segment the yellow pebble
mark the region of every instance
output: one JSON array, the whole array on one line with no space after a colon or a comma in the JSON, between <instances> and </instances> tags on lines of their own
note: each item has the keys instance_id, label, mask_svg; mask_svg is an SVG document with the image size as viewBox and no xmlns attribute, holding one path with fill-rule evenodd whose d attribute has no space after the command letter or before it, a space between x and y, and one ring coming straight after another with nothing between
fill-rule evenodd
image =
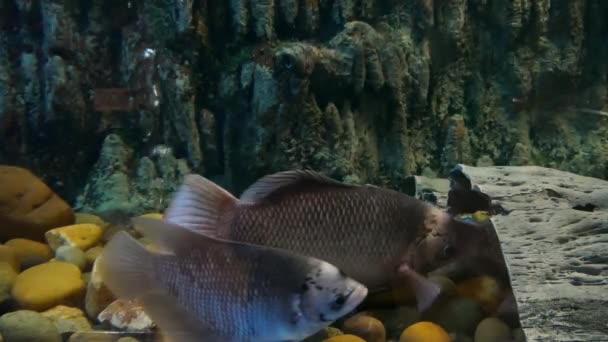
<instances>
[{"instance_id":1,"label":"yellow pebble","mask_svg":"<svg viewBox=\"0 0 608 342\"><path fill-rule=\"evenodd\" d=\"M333 337L323 340L323 342L366 342L365 340L357 336L349 334L345 334L343 335L333 336Z\"/></svg>"},{"instance_id":2,"label":"yellow pebble","mask_svg":"<svg viewBox=\"0 0 608 342\"><path fill-rule=\"evenodd\" d=\"M342 330L344 333L358 336L364 339L368 342L385 342L386 338L386 333L385 328L382 322L375 318L365 314L357 314L347 319L342 326Z\"/></svg>"},{"instance_id":3,"label":"yellow pebble","mask_svg":"<svg viewBox=\"0 0 608 342\"><path fill-rule=\"evenodd\" d=\"M1 245L0 246L0 262L5 262L9 264L17 274L21 271L21 266L20 259L15 249L9 246Z\"/></svg>"},{"instance_id":4,"label":"yellow pebble","mask_svg":"<svg viewBox=\"0 0 608 342\"><path fill-rule=\"evenodd\" d=\"M457 290L459 295L476 300L482 307L488 313L494 312L500 303L503 296L503 291L500 285L496 279L489 276L484 275L471 278L459 283L457 286Z\"/></svg>"},{"instance_id":5,"label":"yellow pebble","mask_svg":"<svg viewBox=\"0 0 608 342\"><path fill-rule=\"evenodd\" d=\"M149 213L141 215L140 214L139 218L147 218L161 220L163 219L163 214L159 213ZM135 224L134 223L134 227L133 227L136 231L145 236L145 231L139 225Z\"/></svg>"},{"instance_id":6,"label":"yellow pebble","mask_svg":"<svg viewBox=\"0 0 608 342\"><path fill-rule=\"evenodd\" d=\"M79 298L84 288L84 283L81 277L81 273L78 267L72 264L63 262L56 261L42 264L29 268L17 276L12 291L12 295L20 308L38 311L42 311L61 304L68 304Z\"/></svg>"},{"instance_id":7,"label":"yellow pebble","mask_svg":"<svg viewBox=\"0 0 608 342\"><path fill-rule=\"evenodd\" d=\"M162 220L164 216L163 215L162 213L148 213L141 215L138 217L145 218L150 218L155 219Z\"/></svg>"},{"instance_id":8,"label":"yellow pebble","mask_svg":"<svg viewBox=\"0 0 608 342\"><path fill-rule=\"evenodd\" d=\"M490 218L489 212L485 211L478 211L472 214L472 216L473 220L478 223L482 223L486 221Z\"/></svg>"},{"instance_id":9,"label":"yellow pebble","mask_svg":"<svg viewBox=\"0 0 608 342\"><path fill-rule=\"evenodd\" d=\"M45 262L49 260L53 257L53 253L50 247L43 243L31 240L18 238L7 241L5 244L14 250L18 257L21 265L22 270Z\"/></svg>"},{"instance_id":10,"label":"yellow pebble","mask_svg":"<svg viewBox=\"0 0 608 342\"><path fill-rule=\"evenodd\" d=\"M90 223L84 223L82 224L76 224L53 229L46 232L45 236L51 248L55 250L61 246L69 246L76 247L84 251L96 245L101 239L103 232L102 228L99 225Z\"/></svg>"},{"instance_id":11,"label":"yellow pebble","mask_svg":"<svg viewBox=\"0 0 608 342\"><path fill-rule=\"evenodd\" d=\"M414 324L405 329L402 333L399 340L401 342L450 342L451 340L449 335L443 328L436 324L431 322L426 321L422 321Z\"/></svg>"}]
</instances>

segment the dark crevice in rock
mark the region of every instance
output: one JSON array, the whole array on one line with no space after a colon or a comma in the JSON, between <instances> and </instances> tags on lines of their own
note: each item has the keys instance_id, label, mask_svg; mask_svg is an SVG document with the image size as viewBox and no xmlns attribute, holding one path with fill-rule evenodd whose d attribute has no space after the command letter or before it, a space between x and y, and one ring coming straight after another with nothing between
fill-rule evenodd
<instances>
[{"instance_id":1,"label":"dark crevice in rock","mask_svg":"<svg viewBox=\"0 0 608 342\"><path fill-rule=\"evenodd\" d=\"M573 208L573 209L582 211L593 212L597 207L597 206L590 203L587 203L583 205L575 205Z\"/></svg>"}]
</instances>

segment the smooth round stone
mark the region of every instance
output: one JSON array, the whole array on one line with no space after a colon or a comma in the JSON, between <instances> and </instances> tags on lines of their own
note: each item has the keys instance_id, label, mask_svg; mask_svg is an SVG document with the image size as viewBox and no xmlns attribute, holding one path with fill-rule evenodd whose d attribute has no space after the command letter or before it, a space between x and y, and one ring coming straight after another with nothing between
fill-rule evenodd
<instances>
[{"instance_id":1,"label":"smooth round stone","mask_svg":"<svg viewBox=\"0 0 608 342\"><path fill-rule=\"evenodd\" d=\"M386 333L385 328L382 322L375 318L365 314L358 314L346 320L342 326L342 331L346 334L350 334L358 336L369 342L385 342L386 338Z\"/></svg>"},{"instance_id":2,"label":"smooth round stone","mask_svg":"<svg viewBox=\"0 0 608 342\"><path fill-rule=\"evenodd\" d=\"M89 331L87 332L77 332L71 335L67 342L115 342L115 335L102 332Z\"/></svg>"},{"instance_id":3,"label":"smooth round stone","mask_svg":"<svg viewBox=\"0 0 608 342\"><path fill-rule=\"evenodd\" d=\"M413 324L405 329L402 333L399 339L400 342L431 342L429 341L438 342L451 342L450 337L446 331L438 325L432 322L424 321Z\"/></svg>"},{"instance_id":4,"label":"smooth round stone","mask_svg":"<svg viewBox=\"0 0 608 342\"><path fill-rule=\"evenodd\" d=\"M462 296L472 298L479 302L484 310L488 313L495 312L503 296L503 290L497 280L492 277L483 275L483 276L474 277L459 283L457 286L458 293Z\"/></svg>"},{"instance_id":5,"label":"smooth round stone","mask_svg":"<svg viewBox=\"0 0 608 342\"><path fill-rule=\"evenodd\" d=\"M81 271L75 266L68 263L58 261L54 261L32 267L18 275L12 289L12 296L21 308L38 311L42 311L61 304L69 304L78 300L84 288L84 283L81 278Z\"/></svg>"},{"instance_id":6,"label":"smooth round stone","mask_svg":"<svg viewBox=\"0 0 608 342\"><path fill-rule=\"evenodd\" d=\"M91 325L85 316L84 312L78 308L60 305L41 313L42 315L51 320L60 333L64 333L82 331L88 331L92 329Z\"/></svg>"},{"instance_id":7,"label":"smooth round stone","mask_svg":"<svg viewBox=\"0 0 608 342\"><path fill-rule=\"evenodd\" d=\"M450 279L447 277L439 275L435 275L427 278L439 286L441 290L441 296L445 298L454 296L457 292L457 288L455 283Z\"/></svg>"},{"instance_id":8,"label":"smooth round stone","mask_svg":"<svg viewBox=\"0 0 608 342\"><path fill-rule=\"evenodd\" d=\"M420 315L415 307L411 306L405 306L390 310L375 310L369 313L384 323L385 328L388 339L392 339L394 340L398 339L403 330L407 327L413 324L419 320Z\"/></svg>"},{"instance_id":9,"label":"smooth round stone","mask_svg":"<svg viewBox=\"0 0 608 342\"><path fill-rule=\"evenodd\" d=\"M450 333L451 342L474 342L473 338L461 333Z\"/></svg>"},{"instance_id":10,"label":"smooth round stone","mask_svg":"<svg viewBox=\"0 0 608 342\"><path fill-rule=\"evenodd\" d=\"M82 250L86 250L96 245L101 239L103 233L103 229L99 225L90 223L82 223L51 229L45 233L45 237L48 242L50 247L54 250L56 250L61 246L71 246L79 248Z\"/></svg>"},{"instance_id":11,"label":"smooth round stone","mask_svg":"<svg viewBox=\"0 0 608 342\"><path fill-rule=\"evenodd\" d=\"M121 337L115 342L141 342L138 339L131 337Z\"/></svg>"},{"instance_id":12,"label":"smooth round stone","mask_svg":"<svg viewBox=\"0 0 608 342\"><path fill-rule=\"evenodd\" d=\"M345 335L340 335L332 337L323 341L324 342L366 342L365 340L355 335L349 334L343 334Z\"/></svg>"},{"instance_id":13,"label":"smooth round stone","mask_svg":"<svg viewBox=\"0 0 608 342\"><path fill-rule=\"evenodd\" d=\"M448 300L439 307L435 308L430 312L422 317L425 320L432 321L440 325L448 332L463 333L472 336L478 324L484 317L483 311L479 303L471 298L459 297L455 297Z\"/></svg>"},{"instance_id":14,"label":"smooth round stone","mask_svg":"<svg viewBox=\"0 0 608 342\"><path fill-rule=\"evenodd\" d=\"M87 269L93 268L92 267L96 259L101 255L103 251L103 247L99 246L96 246L86 250L85 255L86 260L87 264Z\"/></svg>"},{"instance_id":15,"label":"smooth round stone","mask_svg":"<svg viewBox=\"0 0 608 342\"><path fill-rule=\"evenodd\" d=\"M19 259L21 265L21 269L24 270L30 267L41 264L48 261L53 257L53 253L50 247L43 243L31 240L19 238L6 241L5 245L13 248Z\"/></svg>"},{"instance_id":16,"label":"smooth round stone","mask_svg":"<svg viewBox=\"0 0 608 342\"><path fill-rule=\"evenodd\" d=\"M499 319L493 317L489 317L480 322L476 329L474 337L474 342L491 342L498 341L502 339L508 339L511 334L511 330L508 325Z\"/></svg>"},{"instance_id":17,"label":"smooth round stone","mask_svg":"<svg viewBox=\"0 0 608 342\"><path fill-rule=\"evenodd\" d=\"M4 262L0 261L0 303L7 301L11 298L11 291L18 274L14 269L13 265L9 264L8 262Z\"/></svg>"},{"instance_id":18,"label":"smooth round stone","mask_svg":"<svg viewBox=\"0 0 608 342\"><path fill-rule=\"evenodd\" d=\"M0 245L0 262L7 262L13 268L16 273L19 273L21 270L21 263L18 255L14 248L4 245Z\"/></svg>"},{"instance_id":19,"label":"smooth round stone","mask_svg":"<svg viewBox=\"0 0 608 342\"><path fill-rule=\"evenodd\" d=\"M72 223L75 218L71 207L51 190L41 179L30 171L20 167L0 165L0 242L15 238L25 238L38 241L44 241L44 234L48 229ZM4 140L0 144L5 144Z\"/></svg>"},{"instance_id":20,"label":"smooth round stone","mask_svg":"<svg viewBox=\"0 0 608 342\"><path fill-rule=\"evenodd\" d=\"M21 310L2 315L0 318L0 331L5 341L10 342L62 342L61 336L52 322L47 318L37 312L26 310Z\"/></svg>"},{"instance_id":21,"label":"smooth round stone","mask_svg":"<svg viewBox=\"0 0 608 342\"><path fill-rule=\"evenodd\" d=\"M323 341L332 337L340 335L344 335L342 331L334 327L328 326L314 334L303 340L303 342L318 342Z\"/></svg>"},{"instance_id":22,"label":"smooth round stone","mask_svg":"<svg viewBox=\"0 0 608 342\"><path fill-rule=\"evenodd\" d=\"M81 271L85 268L86 264L86 260L85 253L80 249L76 247L70 246L61 246L55 252L56 256L55 257L57 261L62 261L73 264L78 267Z\"/></svg>"}]
</instances>

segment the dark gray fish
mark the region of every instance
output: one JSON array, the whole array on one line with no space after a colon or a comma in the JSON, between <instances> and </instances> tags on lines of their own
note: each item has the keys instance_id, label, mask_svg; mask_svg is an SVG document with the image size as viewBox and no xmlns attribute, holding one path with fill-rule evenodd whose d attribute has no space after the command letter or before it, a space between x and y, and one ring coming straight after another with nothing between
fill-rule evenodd
<instances>
[{"instance_id":1,"label":"dark gray fish","mask_svg":"<svg viewBox=\"0 0 608 342\"><path fill-rule=\"evenodd\" d=\"M324 260L336 266L372 290L389 286L400 274L416 292L419 309L425 310L439 293L439 287L421 276L417 272L427 272L462 256L477 256L493 248L485 228L458 220L441 210L413 197L391 190L369 185L352 185L339 182L314 172L297 170L281 172L264 177L252 185L238 199L214 183L199 175L187 175L165 213L164 220L213 237L281 248Z\"/></svg>"},{"instance_id":2,"label":"dark gray fish","mask_svg":"<svg viewBox=\"0 0 608 342\"><path fill-rule=\"evenodd\" d=\"M368 292L367 288L349 277L333 265L317 259L295 254L284 250L216 239L155 219L137 218L135 222L144 234L154 242L159 251L154 253L126 232L117 232L106 246L98 265L100 273L107 287L118 297L138 300L152 320L156 322L162 333L172 341L186 342L193 341L261 341L272 342L301 340L313 334L354 309L363 301Z\"/></svg>"}]
</instances>

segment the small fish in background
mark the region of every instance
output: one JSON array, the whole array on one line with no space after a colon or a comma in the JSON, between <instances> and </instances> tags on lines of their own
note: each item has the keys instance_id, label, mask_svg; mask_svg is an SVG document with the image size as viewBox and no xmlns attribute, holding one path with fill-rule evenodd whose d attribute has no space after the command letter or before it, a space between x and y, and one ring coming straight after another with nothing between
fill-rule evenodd
<instances>
[{"instance_id":1,"label":"small fish in background","mask_svg":"<svg viewBox=\"0 0 608 342\"><path fill-rule=\"evenodd\" d=\"M399 192L370 185L354 185L342 183L312 171L292 170L268 175L251 185L238 199L216 184L199 175L187 175L165 212L164 220L203 234L223 239L281 248L320 259L335 265L374 292L406 284L414 290L419 311L428 309L440 293L439 286L420 275L463 257L491 255L499 241L492 241L486 227L461 221L425 202Z\"/></svg>"},{"instance_id":2,"label":"small fish in background","mask_svg":"<svg viewBox=\"0 0 608 342\"><path fill-rule=\"evenodd\" d=\"M126 232L117 232L106 246L100 260L99 269L106 285L118 298L129 298L137 300L165 337L174 342L206 341L213 342L243 342L250 341L273 342L302 340L354 310L367 297L367 288L349 277L334 266L324 261L278 249L215 239L154 219L137 217L133 222L140 227L140 231L158 247L158 252L151 251Z\"/></svg>"}]
</instances>

